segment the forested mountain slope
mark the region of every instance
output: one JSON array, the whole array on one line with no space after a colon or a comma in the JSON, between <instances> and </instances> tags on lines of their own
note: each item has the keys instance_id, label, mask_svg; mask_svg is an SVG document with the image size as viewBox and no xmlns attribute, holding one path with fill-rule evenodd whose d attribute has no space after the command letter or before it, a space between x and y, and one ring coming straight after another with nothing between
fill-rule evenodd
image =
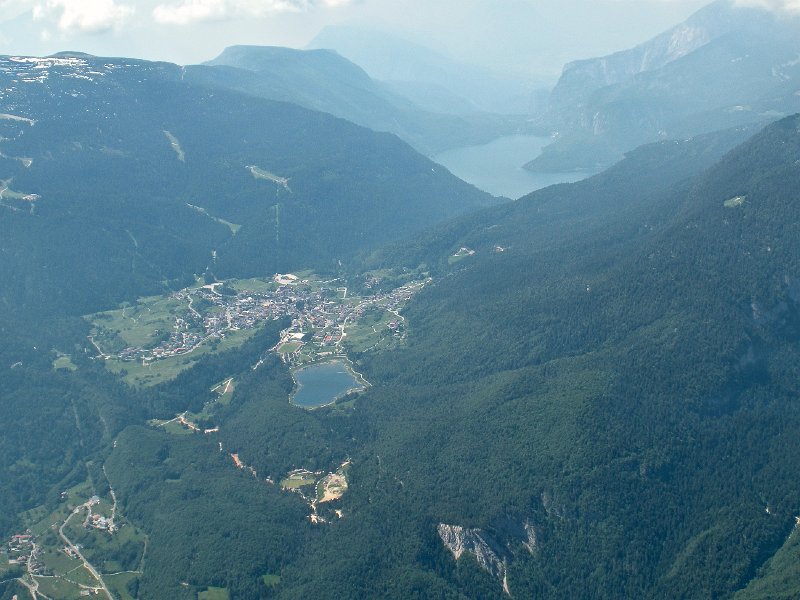
<instances>
[{"instance_id":1,"label":"forested mountain slope","mask_svg":"<svg viewBox=\"0 0 800 600\"><path fill-rule=\"evenodd\" d=\"M225 591L233 598L381 597L524 598L796 597L800 587L794 563L799 512L800 240L796 215L800 180L800 116L786 118L757 133L743 128L639 148L607 172L577 184L555 186L505 205L487 208L419 232L422 227L491 201L387 135L378 135L321 113L184 82L176 66L72 55L45 59L3 59L0 232L3 433L0 437L0 529L5 535L44 521L43 540L52 509L68 522L73 485L108 498L148 543L126 590L132 598L190 598ZM290 318L271 320L236 347L199 356L196 363L153 387L130 387L106 371L87 340L90 324L71 315L193 280L193 275L270 274L278 269L335 268L352 294L393 270L432 274L401 315L407 334L391 350L351 352L355 367L372 385L364 393L328 408L307 412L288 403L294 383L287 365L271 351ZM296 469L330 473L347 465L347 492L312 523L307 499L283 488L280 479ZM198 412L217 402L210 432L165 427L187 411ZM0 597L27 593L12 577L0 584ZM219 382L236 380L226 405L214 398ZM405 235L414 240L375 249Z\"/></svg>"},{"instance_id":2,"label":"forested mountain slope","mask_svg":"<svg viewBox=\"0 0 800 600\"><path fill-rule=\"evenodd\" d=\"M6 282L0 295L2 305L26 304L79 313L184 283L208 268L220 276L259 274L310 266L332 266L351 252L399 238L441 220L492 202L491 197L465 184L391 135L376 133L321 113L224 90L185 83L180 66L67 54L49 58L6 57L0 61L3 89L0 99L0 256L0 276Z\"/></svg>"},{"instance_id":3,"label":"forested mountain slope","mask_svg":"<svg viewBox=\"0 0 800 600\"><path fill-rule=\"evenodd\" d=\"M208 398L208 375L246 372L277 339L280 322L221 363L203 362L190 377L151 392L131 388L104 368L89 340L90 326L80 316L149 294L162 294L197 282L194 276L266 275L297 268L338 269L338 260L495 200L457 179L390 134L379 134L328 115L292 105L185 82L177 65L69 53L48 58L0 57L0 362L2 422L0 429L0 537L23 532L63 503L65 491L88 482L94 494L107 495L109 484L102 468L115 437L125 427L176 413ZM207 467L225 491L240 474L210 456ZM299 526L305 516L302 505L278 497L276 523L300 514ZM0 585L0 596L28 593L11 580ZM242 574L237 570L228 577L234 587ZM244 514L236 527L247 527Z\"/></svg>"},{"instance_id":4,"label":"forested mountain slope","mask_svg":"<svg viewBox=\"0 0 800 600\"><path fill-rule=\"evenodd\" d=\"M456 115L421 108L412 101L396 93L387 85L373 79L358 66L331 50L299 50L277 47L255 46L234 46L226 49L220 56L202 65L186 66L185 79L206 85L227 88L274 100L286 101L335 115L374 130L394 133L424 154L434 154L450 148L486 143L499 136L531 130L530 125L522 110L518 116L493 114L476 108Z\"/></svg>"},{"instance_id":5,"label":"forested mountain slope","mask_svg":"<svg viewBox=\"0 0 800 600\"><path fill-rule=\"evenodd\" d=\"M363 357L364 371L378 383L357 405L356 415L368 432L362 453L355 458L353 493L343 505L350 518L328 531L329 540L291 574L303 582L300 594L321 593L324 584L342 595L367 594L376 589L398 597L441 586L465 597L503 596L501 580L482 573L468 552L455 565L436 533L441 524L475 530L507 565L507 585L512 597L583 598L729 597L759 576L779 576L767 561L790 537L800 510L797 427L798 301L797 192L799 181L800 119L793 117L770 127L692 178L689 163L715 152L697 141L670 148L663 144L640 150L611 172L581 184L552 188L480 215L481 224L449 248L447 256L460 246L475 249L422 293L405 314L413 328L408 347L389 356ZM799 592L799 580L783 581L784 598ZM284 597L298 597L290 587Z\"/></svg>"}]
</instances>

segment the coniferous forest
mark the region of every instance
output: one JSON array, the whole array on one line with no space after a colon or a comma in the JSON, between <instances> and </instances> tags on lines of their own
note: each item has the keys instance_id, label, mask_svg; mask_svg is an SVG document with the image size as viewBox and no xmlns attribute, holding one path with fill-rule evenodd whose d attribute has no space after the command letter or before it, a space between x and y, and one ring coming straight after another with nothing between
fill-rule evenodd
<instances>
[{"instance_id":1,"label":"coniferous forest","mask_svg":"<svg viewBox=\"0 0 800 600\"><path fill-rule=\"evenodd\" d=\"M800 224L800 115L641 145L607 170L577 183L554 185L507 203L463 182L398 139L312 110L183 77L174 64L66 55L40 87L7 94L0 105L0 180L11 193L0 197L0 598L70 597L90 588L114 598L651 598L786 599L800 597ZM159 301L170 308L175 331L228 319L224 334L174 351L195 356L145 384L133 377L159 361L139 357L113 370L133 334L118 331L120 348L105 355L96 324L146 320ZM291 404L301 348L314 342L367 383L312 411ZM369 326L336 342L315 330L288 337L302 313L318 320L348 306L346 298L384 298L406 285L404 302L358 313ZM234 321L231 304L289 309L251 326ZM317 286L318 315L298 291L303 280ZM207 290L197 304L188 290ZM253 286L278 292L262 298Z\"/></svg>"}]
</instances>

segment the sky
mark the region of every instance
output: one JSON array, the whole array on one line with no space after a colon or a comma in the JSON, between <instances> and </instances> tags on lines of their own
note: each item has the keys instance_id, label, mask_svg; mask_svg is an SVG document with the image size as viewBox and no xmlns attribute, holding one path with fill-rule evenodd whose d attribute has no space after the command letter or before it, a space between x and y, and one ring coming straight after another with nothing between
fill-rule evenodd
<instances>
[{"instance_id":1,"label":"sky","mask_svg":"<svg viewBox=\"0 0 800 600\"><path fill-rule=\"evenodd\" d=\"M64 50L81 51L103 56L125 56L194 65L217 56L225 47L236 44L276 45L303 48L326 25L353 24L389 30L455 58L498 70L522 75L557 74L567 61L601 55L633 46L682 21L710 0L0 0L0 54L41 56ZM777 9L800 10L800 0L734 0L754 3Z\"/></svg>"}]
</instances>

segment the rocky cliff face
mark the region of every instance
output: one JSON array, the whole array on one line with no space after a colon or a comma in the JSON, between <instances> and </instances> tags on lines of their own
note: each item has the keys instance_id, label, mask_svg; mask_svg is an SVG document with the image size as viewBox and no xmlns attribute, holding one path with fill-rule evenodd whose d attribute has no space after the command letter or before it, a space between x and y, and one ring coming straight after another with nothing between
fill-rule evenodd
<instances>
[{"instance_id":1,"label":"rocky cliff face","mask_svg":"<svg viewBox=\"0 0 800 600\"><path fill-rule=\"evenodd\" d=\"M767 10L737 6L733 0L718 0L676 27L632 49L603 57L568 64L549 99L543 123L557 134L557 141L546 148L541 156L525 166L541 171L605 168L639 145L663 139L677 139L769 120L800 110L800 61L800 18L778 17Z\"/></svg>"},{"instance_id":2,"label":"rocky cliff face","mask_svg":"<svg viewBox=\"0 0 800 600\"><path fill-rule=\"evenodd\" d=\"M480 567L494 576L503 581L505 586L507 568L505 559L499 556L499 552L493 548L494 544L481 529L470 529L455 525L439 524L438 531L440 537L447 548L452 552L453 556L457 561L465 552L474 555Z\"/></svg>"},{"instance_id":3,"label":"rocky cliff face","mask_svg":"<svg viewBox=\"0 0 800 600\"><path fill-rule=\"evenodd\" d=\"M522 551L535 556L539 550L539 540L536 526L531 519L523 515L515 514L500 518L490 524L489 531L476 528L472 529L457 525L439 524L437 528L441 540L457 561L466 553L473 555L481 568L502 582L503 590L511 596L508 583L508 566Z\"/></svg>"},{"instance_id":4,"label":"rocky cliff face","mask_svg":"<svg viewBox=\"0 0 800 600\"><path fill-rule=\"evenodd\" d=\"M534 554L538 551L538 540L536 530L534 526L531 522L526 520L523 527L524 527L526 538L523 542L523 546L527 549L529 553Z\"/></svg>"},{"instance_id":5,"label":"rocky cliff face","mask_svg":"<svg viewBox=\"0 0 800 600\"><path fill-rule=\"evenodd\" d=\"M764 11L735 7L731 0L718 0L697 12L684 22L646 42L628 50L618 52L608 56L577 61L567 64L549 102L550 119L565 115L563 110L585 105L591 95L599 89L626 81L639 74L662 68L671 63L690 54L729 33L763 28L774 20L772 16Z\"/></svg>"}]
</instances>

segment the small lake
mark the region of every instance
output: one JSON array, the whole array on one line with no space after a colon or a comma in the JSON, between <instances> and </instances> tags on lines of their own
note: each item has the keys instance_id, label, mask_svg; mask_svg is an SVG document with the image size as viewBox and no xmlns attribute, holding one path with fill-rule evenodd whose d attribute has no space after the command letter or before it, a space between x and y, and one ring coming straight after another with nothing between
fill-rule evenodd
<instances>
[{"instance_id":1,"label":"small lake","mask_svg":"<svg viewBox=\"0 0 800 600\"><path fill-rule=\"evenodd\" d=\"M493 195L516 199L531 192L554 184L579 181L593 174L589 172L545 173L536 173L525 170L522 166L540 155L543 147L553 141L548 137L525 135L513 135L499 138L485 145L456 148L434 156L431 159L444 166L458 177Z\"/></svg>"},{"instance_id":2,"label":"small lake","mask_svg":"<svg viewBox=\"0 0 800 600\"><path fill-rule=\"evenodd\" d=\"M292 404L308 409L321 407L332 403L349 392L361 390L365 387L352 373L345 362L341 360L336 360L313 364L296 370L293 375L298 387L291 399Z\"/></svg>"}]
</instances>

